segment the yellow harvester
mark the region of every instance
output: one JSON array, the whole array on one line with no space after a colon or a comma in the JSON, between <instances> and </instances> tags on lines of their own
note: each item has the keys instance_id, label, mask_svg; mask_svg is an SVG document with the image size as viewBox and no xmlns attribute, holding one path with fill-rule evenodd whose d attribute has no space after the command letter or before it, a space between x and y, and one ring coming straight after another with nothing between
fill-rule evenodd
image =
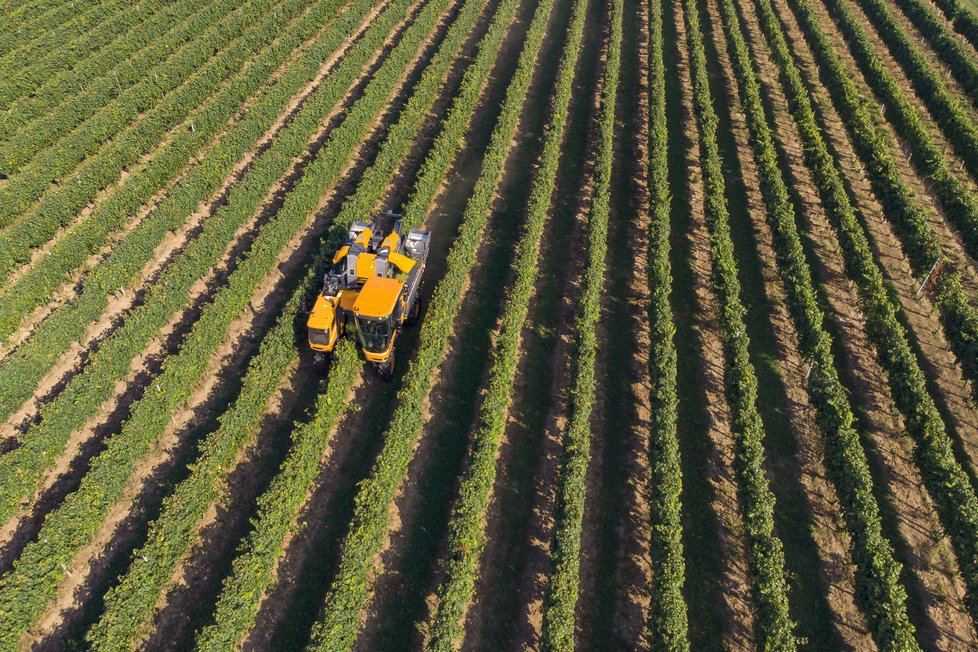
<instances>
[{"instance_id":1,"label":"yellow harvester","mask_svg":"<svg viewBox=\"0 0 978 652\"><path fill-rule=\"evenodd\" d=\"M399 330L417 319L420 311L419 290L428 252L430 232L411 229L406 235L402 233L400 216L388 213L380 217L394 220L391 228L385 232L380 218L371 225L358 221L351 227L347 241L334 255L331 267L325 276L322 290L316 300L307 322L309 346L318 353L328 355L333 351L339 337L347 333L347 326L352 319L365 358L377 368L381 377L388 381L392 377L395 360L395 344Z\"/></svg>"}]
</instances>

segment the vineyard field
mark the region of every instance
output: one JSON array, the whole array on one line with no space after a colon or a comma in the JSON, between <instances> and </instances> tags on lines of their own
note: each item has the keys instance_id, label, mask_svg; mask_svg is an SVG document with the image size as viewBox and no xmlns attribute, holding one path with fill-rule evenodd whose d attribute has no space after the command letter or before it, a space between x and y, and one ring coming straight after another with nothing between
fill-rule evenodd
<instances>
[{"instance_id":1,"label":"vineyard field","mask_svg":"<svg viewBox=\"0 0 978 652\"><path fill-rule=\"evenodd\" d=\"M347 650L950 651L978 649L978 1L972 0L151 0L0 1L0 650Z\"/></svg>"}]
</instances>

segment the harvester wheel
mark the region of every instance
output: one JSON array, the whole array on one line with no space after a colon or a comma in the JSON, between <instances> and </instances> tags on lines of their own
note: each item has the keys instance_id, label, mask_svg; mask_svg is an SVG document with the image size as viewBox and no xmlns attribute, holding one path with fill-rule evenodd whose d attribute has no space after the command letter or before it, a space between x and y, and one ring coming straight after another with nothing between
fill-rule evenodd
<instances>
[{"instance_id":1,"label":"harvester wheel","mask_svg":"<svg viewBox=\"0 0 978 652\"><path fill-rule=\"evenodd\" d=\"M418 320L420 315L421 307L421 299L419 295L415 301L411 309L408 317L405 321L405 325L408 326L414 325Z\"/></svg>"},{"instance_id":2,"label":"harvester wheel","mask_svg":"<svg viewBox=\"0 0 978 652\"><path fill-rule=\"evenodd\" d=\"M315 352L313 360L314 367L319 375L325 375L333 358L333 351L328 352Z\"/></svg>"},{"instance_id":3,"label":"harvester wheel","mask_svg":"<svg viewBox=\"0 0 978 652\"><path fill-rule=\"evenodd\" d=\"M386 362L378 365L378 374L383 381L388 382L392 380L394 373L396 358L396 350L392 350L390 356Z\"/></svg>"}]
</instances>

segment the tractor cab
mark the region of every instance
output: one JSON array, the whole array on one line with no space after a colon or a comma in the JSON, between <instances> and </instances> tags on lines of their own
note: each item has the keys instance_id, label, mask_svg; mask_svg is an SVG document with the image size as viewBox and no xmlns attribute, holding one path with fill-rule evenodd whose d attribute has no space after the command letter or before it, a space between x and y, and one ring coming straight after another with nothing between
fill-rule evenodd
<instances>
[{"instance_id":1,"label":"tractor cab","mask_svg":"<svg viewBox=\"0 0 978 652\"><path fill-rule=\"evenodd\" d=\"M402 310L402 293L404 282L398 279L382 277L372 277L365 283L353 308L357 332L365 356L369 362L381 362L389 356L396 336Z\"/></svg>"}]
</instances>

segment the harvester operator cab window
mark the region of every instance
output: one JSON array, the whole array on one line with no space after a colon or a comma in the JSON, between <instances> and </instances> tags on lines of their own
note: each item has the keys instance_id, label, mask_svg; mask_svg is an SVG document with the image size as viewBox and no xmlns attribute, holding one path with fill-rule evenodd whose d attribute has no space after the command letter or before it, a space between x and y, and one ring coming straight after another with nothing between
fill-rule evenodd
<instances>
[{"instance_id":1,"label":"harvester operator cab window","mask_svg":"<svg viewBox=\"0 0 978 652\"><path fill-rule=\"evenodd\" d=\"M367 351L373 353L384 353L389 347L393 329L390 316L383 318L367 318L358 315L356 319L357 324L357 328L363 348Z\"/></svg>"},{"instance_id":2,"label":"harvester operator cab window","mask_svg":"<svg viewBox=\"0 0 978 652\"><path fill-rule=\"evenodd\" d=\"M329 344L329 339L327 331L320 329L314 329L310 328L308 332L310 342L316 345L325 346Z\"/></svg>"}]
</instances>

